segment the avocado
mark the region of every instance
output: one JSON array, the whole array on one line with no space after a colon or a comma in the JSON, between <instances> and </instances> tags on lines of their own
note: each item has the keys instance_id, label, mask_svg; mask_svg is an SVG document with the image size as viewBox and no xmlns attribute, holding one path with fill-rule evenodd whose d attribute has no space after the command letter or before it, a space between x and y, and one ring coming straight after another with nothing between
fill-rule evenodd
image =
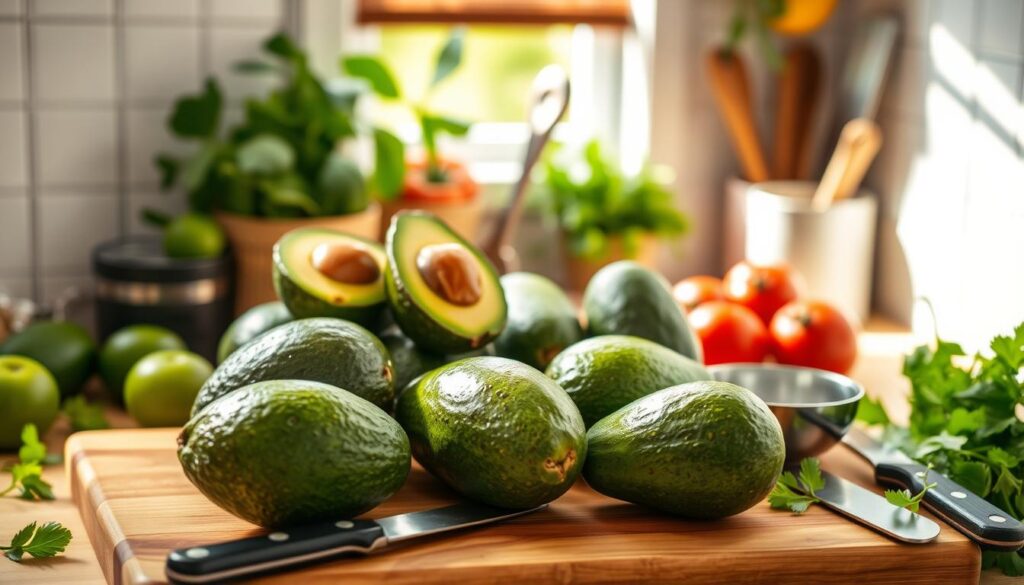
<instances>
[{"instance_id":1,"label":"avocado","mask_svg":"<svg viewBox=\"0 0 1024 585\"><path fill-rule=\"evenodd\" d=\"M385 283L388 300L395 320L405 334L418 345L439 353L461 353L482 347L499 335L505 325L507 306L496 270L483 254L433 214L415 211L402 211L394 216L386 236L388 267Z\"/></svg>"},{"instance_id":2,"label":"avocado","mask_svg":"<svg viewBox=\"0 0 1024 585\"><path fill-rule=\"evenodd\" d=\"M237 350L221 363L199 391L192 412L193 417L210 403L235 389L260 381L280 379L296 379L320 382L341 387L365 399L390 412L394 399L392 363L383 344L367 330L354 323L335 318L313 318L293 321L274 328Z\"/></svg>"},{"instance_id":3,"label":"avocado","mask_svg":"<svg viewBox=\"0 0 1024 585\"><path fill-rule=\"evenodd\" d=\"M217 362L221 363L232 353L240 347L267 331L277 326L294 320L294 318L283 303L278 300L258 305L244 312L231 323L222 336L218 345Z\"/></svg>"},{"instance_id":4,"label":"avocado","mask_svg":"<svg viewBox=\"0 0 1024 585\"><path fill-rule=\"evenodd\" d=\"M186 476L211 501L238 517L265 527L280 527L309 522L350 518L368 511L395 493L403 484L412 465L408 440L398 424L376 406L345 390L317 382L294 380L271 380L240 388L213 402L186 424L178 439L178 457Z\"/></svg>"},{"instance_id":5,"label":"avocado","mask_svg":"<svg viewBox=\"0 0 1024 585\"><path fill-rule=\"evenodd\" d=\"M703 362L702 348L680 307L674 300L669 289L669 284L663 276L632 261L622 260L605 266L593 276L586 287L583 299L583 306L587 320L588 333L592 336L612 334L632 335L651 340L699 362Z\"/></svg>"},{"instance_id":6,"label":"avocado","mask_svg":"<svg viewBox=\"0 0 1024 585\"><path fill-rule=\"evenodd\" d=\"M600 493L692 519L715 519L739 513L758 503L770 492L781 472L785 455L783 435L779 424L764 402L748 390L725 382L700 381L670 387L638 399L597 422L588 432L589 453L584 468L584 476L588 484Z\"/></svg>"},{"instance_id":7,"label":"avocado","mask_svg":"<svg viewBox=\"0 0 1024 585\"><path fill-rule=\"evenodd\" d=\"M273 282L279 298L295 318L334 317L349 320L368 327L375 323L385 303L384 280L385 255L382 247L375 242L335 230L308 227L292 230L281 237L273 248Z\"/></svg>"},{"instance_id":8,"label":"avocado","mask_svg":"<svg viewBox=\"0 0 1024 585\"><path fill-rule=\"evenodd\" d=\"M424 373L447 363L445 356L431 353L421 350L395 326L380 334L379 339L387 349L391 358L394 370L394 386L397 395L412 380Z\"/></svg>"},{"instance_id":9,"label":"avocado","mask_svg":"<svg viewBox=\"0 0 1024 585\"><path fill-rule=\"evenodd\" d=\"M505 508L530 508L552 501L569 489L578 475L587 452L583 420L573 403L558 385L535 369L519 362L499 357L475 357L457 361L428 372L405 389L397 403L396 418L408 434L414 458L426 469L461 494L478 502Z\"/></svg>"},{"instance_id":10,"label":"avocado","mask_svg":"<svg viewBox=\"0 0 1024 585\"><path fill-rule=\"evenodd\" d=\"M78 393L94 371L97 357L96 346L85 329L75 323L59 321L36 322L7 339L0 348L0 355L18 355L31 358L42 364L56 379L62 399Z\"/></svg>"},{"instance_id":11,"label":"avocado","mask_svg":"<svg viewBox=\"0 0 1024 585\"><path fill-rule=\"evenodd\" d=\"M545 372L565 390L577 405L588 427L636 399L664 388L688 382L713 379L701 364L654 342L633 336L607 335L587 339L571 346L557 356Z\"/></svg>"},{"instance_id":12,"label":"avocado","mask_svg":"<svg viewBox=\"0 0 1024 585\"><path fill-rule=\"evenodd\" d=\"M506 326L494 343L498 355L520 361L543 371L559 352L583 338L583 332L578 322L576 308L562 290L551 280L536 274L520 272L503 275L500 280L508 307L508 316Z\"/></svg>"}]
</instances>

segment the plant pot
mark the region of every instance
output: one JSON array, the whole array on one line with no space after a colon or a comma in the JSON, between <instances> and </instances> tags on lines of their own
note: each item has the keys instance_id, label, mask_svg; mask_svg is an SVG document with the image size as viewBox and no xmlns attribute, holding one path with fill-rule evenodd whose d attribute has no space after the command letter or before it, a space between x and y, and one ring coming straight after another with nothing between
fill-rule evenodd
<instances>
[{"instance_id":1,"label":"plant pot","mask_svg":"<svg viewBox=\"0 0 1024 585\"><path fill-rule=\"evenodd\" d=\"M225 231L231 244L236 264L236 287L235 310L236 315L256 305L277 299L272 282L272 248L279 238L287 232L300 227L316 227L333 229L370 239L376 239L380 223L381 206L372 202L367 209L361 212L346 215L295 219L270 219L215 211L215 218Z\"/></svg>"},{"instance_id":2,"label":"plant pot","mask_svg":"<svg viewBox=\"0 0 1024 585\"><path fill-rule=\"evenodd\" d=\"M380 231L382 241L393 215L402 210L421 210L429 212L437 216L468 241L475 242L477 237L483 208L478 185L471 177L466 166L456 160L440 159L440 165L447 174L447 180L443 182L432 182L428 177L426 160L411 160L406 163L405 181L401 195L394 200L382 202L383 214Z\"/></svg>"},{"instance_id":3,"label":"plant pot","mask_svg":"<svg viewBox=\"0 0 1024 585\"><path fill-rule=\"evenodd\" d=\"M609 244L607 253L602 259L593 260L580 258L572 255L567 241L563 233L562 244L567 286L568 290L576 292L582 292L593 275L604 266L618 260L631 259L646 267L657 270L657 259L659 248L658 238L650 234L642 235L635 256L630 257L626 254L621 237L617 236L609 237Z\"/></svg>"},{"instance_id":4,"label":"plant pot","mask_svg":"<svg viewBox=\"0 0 1024 585\"><path fill-rule=\"evenodd\" d=\"M465 201L437 202L398 199L393 201L382 201L383 212L378 236L383 240L393 215L402 210L425 210L437 216L463 237L471 242L476 242L483 211L482 198L478 196Z\"/></svg>"}]
</instances>

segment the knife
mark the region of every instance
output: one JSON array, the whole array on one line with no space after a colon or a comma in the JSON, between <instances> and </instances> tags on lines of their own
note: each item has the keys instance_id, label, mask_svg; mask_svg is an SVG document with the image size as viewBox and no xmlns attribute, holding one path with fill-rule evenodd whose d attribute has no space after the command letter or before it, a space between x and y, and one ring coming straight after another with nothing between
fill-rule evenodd
<instances>
[{"instance_id":1,"label":"knife","mask_svg":"<svg viewBox=\"0 0 1024 585\"><path fill-rule=\"evenodd\" d=\"M938 484L924 494L923 504L931 511L984 548L1005 551L1015 551L1024 546L1024 525L1005 512L974 493L941 474L913 461L903 453L876 440L860 429L852 428L842 440L845 444L873 465L877 483L908 489L915 494L924 488L923 479L927 471L929 481Z\"/></svg>"},{"instance_id":2,"label":"knife","mask_svg":"<svg viewBox=\"0 0 1024 585\"><path fill-rule=\"evenodd\" d=\"M852 482L822 470L821 473L825 483L824 487L815 491L814 495L827 507L889 537L906 543L921 544L933 541L940 534L940 526L930 519L905 509L892 505L883 497Z\"/></svg>"},{"instance_id":3,"label":"knife","mask_svg":"<svg viewBox=\"0 0 1024 585\"><path fill-rule=\"evenodd\" d=\"M173 583L203 584L279 571L291 566L308 564L351 554L367 554L398 542L454 530L492 523L527 514L545 508L547 504L527 510L512 510L471 503L463 503L455 505L372 520L348 519L296 527L250 538L174 550L167 557L165 573Z\"/></svg>"}]
</instances>

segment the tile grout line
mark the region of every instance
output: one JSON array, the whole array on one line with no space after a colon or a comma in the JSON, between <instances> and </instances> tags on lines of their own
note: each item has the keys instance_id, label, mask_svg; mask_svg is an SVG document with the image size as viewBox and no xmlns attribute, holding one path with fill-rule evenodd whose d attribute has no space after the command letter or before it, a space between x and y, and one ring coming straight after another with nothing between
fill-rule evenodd
<instances>
[{"instance_id":1,"label":"tile grout line","mask_svg":"<svg viewBox=\"0 0 1024 585\"><path fill-rule=\"evenodd\" d=\"M126 236L130 223L129 216L131 209L127 185L128 181L127 146L127 88L126 35L124 0L114 0L114 69L116 92L115 98L116 116L116 129L117 149L116 156L118 168L117 181L117 197L119 204L119 229L121 237Z\"/></svg>"},{"instance_id":2,"label":"tile grout line","mask_svg":"<svg viewBox=\"0 0 1024 585\"><path fill-rule=\"evenodd\" d=\"M25 84L24 89L25 143L28 178L28 193L30 238L29 245L32 298L37 303L42 303L41 245L42 237L39 198L39 172L36 151L38 136L36 104L34 99L36 91L35 85L36 81L32 66L33 56L32 48L33 34L28 12L31 8L27 0L22 1L22 16L20 20L23 30L22 47L23 51L22 64Z\"/></svg>"}]
</instances>

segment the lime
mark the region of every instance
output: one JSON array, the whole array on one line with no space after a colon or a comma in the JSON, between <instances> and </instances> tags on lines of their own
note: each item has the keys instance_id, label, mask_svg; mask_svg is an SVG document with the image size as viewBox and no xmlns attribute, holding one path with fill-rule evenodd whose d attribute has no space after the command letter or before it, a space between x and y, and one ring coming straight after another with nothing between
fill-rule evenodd
<instances>
[{"instance_id":1,"label":"lime","mask_svg":"<svg viewBox=\"0 0 1024 585\"><path fill-rule=\"evenodd\" d=\"M133 365L148 354L161 350L176 349L188 349L185 343L175 332L163 327L146 324L136 324L127 326L115 332L106 341L99 352L99 371L111 395L120 403L124 403L124 381Z\"/></svg>"},{"instance_id":2,"label":"lime","mask_svg":"<svg viewBox=\"0 0 1024 585\"><path fill-rule=\"evenodd\" d=\"M161 350L141 358L130 370L124 384L125 401L128 412L141 426L178 426L187 422L196 396L203 384L213 371L211 364L199 355L184 350Z\"/></svg>"},{"instance_id":3,"label":"lime","mask_svg":"<svg viewBox=\"0 0 1024 585\"><path fill-rule=\"evenodd\" d=\"M41 364L33 359L21 356L0 356L0 450L16 450L21 444L20 436L23 426L29 423L35 424L40 435L46 432L59 412L60 395L56 381L50 372Z\"/></svg>"},{"instance_id":4,"label":"lime","mask_svg":"<svg viewBox=\"0 0 1024 585\"><path fill-rule=\"evenodd\" d=\"M191 259L216 258L223 253L225 245L225 236L220 227L208 216L192 213L186 213L174 219L165 229L163 243L165 252L170 258Z\"/></svg>"}]
</instances>

